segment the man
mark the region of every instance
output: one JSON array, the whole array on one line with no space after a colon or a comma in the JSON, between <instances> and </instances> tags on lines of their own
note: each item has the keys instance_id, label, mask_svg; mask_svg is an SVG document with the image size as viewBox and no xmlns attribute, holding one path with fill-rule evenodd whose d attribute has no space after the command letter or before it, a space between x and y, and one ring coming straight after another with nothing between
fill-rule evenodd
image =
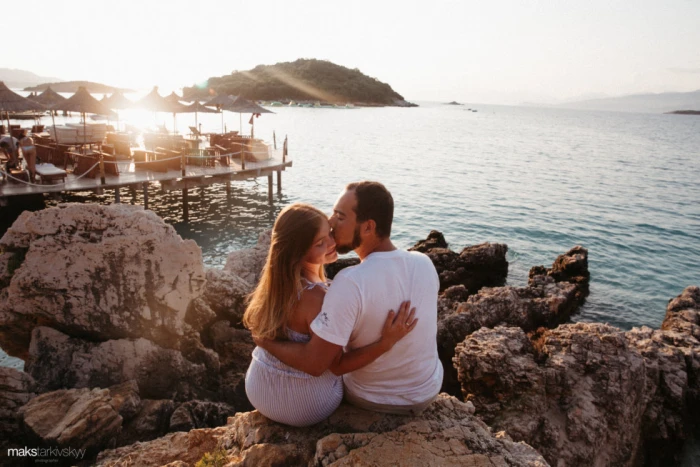
<instances>
[{"instance_id":1,"label":"man","mask_svg":"<svg viewBox=\"0 0 700 467\"><path fill-rule=\"evenodd\" d=\"M345 399L354 405L370 410L407 415L420 413L435 399L441 387L443 372L437 353L437 299L439 280L435 269L429 258L421 253L398 250L390 240L394 204L392 196L381 183L364 181L349 184L336 203L330 221L337 251L342 254L354 250L361 260L359 265L342 270L335 278L324 300L322 310L310 326L314 334L308 343L263 340L257 343L288 365L313 375L320 375L329 368L343 347L350 350L366 346L379 340L388 309L397 309L401 302L409 299L416 312L417 323L412 332L395 344L393 348L370 364L344 376Z\"/></svg>"}]
</instances>

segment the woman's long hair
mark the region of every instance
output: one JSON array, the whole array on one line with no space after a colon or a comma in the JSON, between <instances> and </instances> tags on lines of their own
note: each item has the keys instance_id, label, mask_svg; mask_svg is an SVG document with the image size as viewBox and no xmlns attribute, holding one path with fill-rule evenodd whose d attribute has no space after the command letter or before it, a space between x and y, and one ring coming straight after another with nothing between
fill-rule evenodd
<instances>
[{"instance_id":1,"label":"woman's long hair","mask_svg":"<svg viewBox=\"0 0 700 467\"><path fill-rule=\"evenodd\" d=\"M282 210L275 221L271 238L271 244L259 283L254 291L249 297L248 305L243 317L243 323L254 335L270 339L287 339L286 326L294 310L303 287L301 279L301 271L304 257L313 244L314 239L327 219L326 215L315 207L300 203L295 203ZM325 280L323 265L320 265L319 275Z\"/></svg>"}]
</instances>

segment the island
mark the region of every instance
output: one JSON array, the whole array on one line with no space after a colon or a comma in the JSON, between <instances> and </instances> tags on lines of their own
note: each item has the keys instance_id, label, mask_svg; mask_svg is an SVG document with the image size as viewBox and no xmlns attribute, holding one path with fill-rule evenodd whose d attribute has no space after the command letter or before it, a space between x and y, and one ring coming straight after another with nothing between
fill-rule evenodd
<instances>
[{"instance_id":1,"label":"island","mask_svg":"<svg viewBox=\"0 0 700 467\"><path fill-rule=\"evenodd\" d=\"M77 92L79 87L85 87L89 93L95 93L110 94L119 91L126 93L134 92L133 90L129 89L115 87L99 83L87 81L65 81L63 82L59 82L45 83L34 86L24 88L24 91L41 92L45 91L49 86L56 92L72 93Z\"/></svg>"},{"instance_id":2,"label":"island","mask_svg":"<svg viewBox=\"0 0 700 467\"><path fill-rule=\"evenodd\" d=\"M408 102L388 84L366 75L356 68L352 69L323 60L311 59L299 59L293 62L285 62L272 65L260 65L248 71L235 71L228 75L210 78L203 84L183 88L183 96L184 100L205 99L213 94L242 96L252 100L275 101L286 103L299 102L330 104L349 104L364 106L390 106L413 107L417 105Z\"/></svg>"},{"instance_id":3,"label":"island","mask_svg":"<svg viewBox=\"0 0 700 467\"><path fill-rule=\"evenodd\" d=\"M667 112L668 114L683 115L700 115L700 110L677 110L675 111Z\"/></svg>"}]
</instances>

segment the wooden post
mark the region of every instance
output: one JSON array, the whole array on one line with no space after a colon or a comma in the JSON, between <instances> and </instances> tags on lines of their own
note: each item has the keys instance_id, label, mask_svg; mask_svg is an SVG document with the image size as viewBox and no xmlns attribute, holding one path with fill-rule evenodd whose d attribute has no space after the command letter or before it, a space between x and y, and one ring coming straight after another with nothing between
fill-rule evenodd
<instances>
[{"instance_id":1,"label":"wooden post","mask_svg":"<svg viewBox=\"0 0 700 467\"><path fill-rule=\"evenodd\" d=\"M120 204L120 187L116 187L115 190L115 202L116 204Z\"/></svg>"},{"instance_id":2,"label":"wooden post","mask_svg":"<svg viewBox=\"0 0 700 467\"><path fill-rule=\"evenodd\" d=\"M272 174L268 174L268 201L271 205L273 201L273 178Z\"/></svg>"},{"instance_id":3,"label":"wooden post","mask_svg":"<svg viewBox=\"0 0 700 467\"><path fill-rule=\"evenodd\" d=\"M277 173L277 193L280 194L282 193L282 187L281 174L281 170L278 170Z\"/></svg>"},{"instance_id":4,"label":"wooden post","mask_svg":"<svg viewBox=\"0 0 700 467\"><path fill-rule=\"evenodd\" d=\"M286 157L288 153L288 139L287 135L285 135L285 139L283 145L283 163L286 163Z\"/></svg>"},{"instance_id":5,"label":"wooden post","mask_svg":"<svg viewBox=\"0 0 700 467\"><path fill-rule=\"evenodd\" d=\"M183 198L183 212L184 222L188 222L189 213L188 204L188 190L189 189L185 188L182 190Z\"/></svg>"},{"instance_id":6,"label":"wooden post","mask_svg":"<svg viewBox=\"0 0 700 467\"><path fill-rule=\"evenodd\" d=\"M181 173L183 177L185 176L186 172L186 157L185 152L186 151L182 150L181 155L181 162L180 160L181 166Z\"/></svg>"},{"instance_id":7,"label":"wooden post","mask_svg":"<svg viewBox=\"0 0 700 467\"><path fill-rule=\"evenodd\" d=\"M136 203L137 194L136 185L129 185L129 189L131 194L131 200L130 204L133 205L137 204Z\"/></svg>"},{"instance_id":8,"label":"wooden post","mask_svg":"<svg viewBox=\"0 0 700 467\"><path fill-rule=\"evenodd\" d=\"M273 138L274 148L276 151L277 147L276 140L276 135L274 129L273 131Z\"/></svg>"},{"instance_id":9,"label":"wooden post","mask_svg":"<svg viewBox=\"0 0 700 467\"><path fill-rule=\"evenodd\" d=\"M100 150L99 157L99 167L101 180L101 184L106 184L105 174L104 163L104 159L101 151Z\"/></svg>"},{"instance_id":10,"label":"wooden post","mask_svg":"<svg viewBox=\"0 0 700 467\"><path fill-rule=\"evenodd\" d=\"M239 143L239 148L241 152L241 170L245 170L245 156L244 145L243 143Z\"/></svg>"},{"instance_id":11,"label":"wooden post","mask_svg":"<svg viewBox=\"0 0 700 467\"><path fill-rule=\"evenodd\" d=\"M232 182L228 181L226 183L226 191L227 197L230 197L231 193L231 183Z\"/></svg>"},{"instance_id":12,"label":"wooden post","mask_svg":"<svg viewBox=\"0 0 700 467\"><path fill-rule=\"evenodd\" d=\"M144 209L148 210L148 200L149 202L148 195L148 182L143 182L142 184L144 199Z\"/></svg>"}]
</instances>

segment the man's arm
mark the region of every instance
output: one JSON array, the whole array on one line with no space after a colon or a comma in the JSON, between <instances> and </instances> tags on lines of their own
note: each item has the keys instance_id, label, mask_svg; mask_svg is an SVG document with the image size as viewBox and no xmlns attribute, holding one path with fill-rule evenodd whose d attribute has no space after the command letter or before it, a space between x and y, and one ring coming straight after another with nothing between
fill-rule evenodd
<instances>
[{"instance_id":1,"label":"man's arm","mask_svg":"<svg viewBox=\"0 0 700 467\"><path fill-rule=\"evenodd\" d=\"M309 374L313 376L319 376L329 369L331 365L342 352L342 346L325 341L316 335L312 334L311 341L304 343L300 342L280 341L254 338L256 344L269 352L281 361L291 367Z\"/></svg>"},{"instance_id":2,"label":"man's arm","mask_svg":"<svg viewBox=\"0 0 700 467\"><path fill-rule=\"evenodd\" d=\"M409 313L410 301L405 301L400 305L398 314L390 310L382 330L381 338L376 342L368 345L342 354L335 359L330 367L330 371L337 375L343 375L361 368L371 363L379 357L390 350L397 342L413 330L418 321L414 319L416 308L412 308Z\"/></svg>"}]
</instances>

